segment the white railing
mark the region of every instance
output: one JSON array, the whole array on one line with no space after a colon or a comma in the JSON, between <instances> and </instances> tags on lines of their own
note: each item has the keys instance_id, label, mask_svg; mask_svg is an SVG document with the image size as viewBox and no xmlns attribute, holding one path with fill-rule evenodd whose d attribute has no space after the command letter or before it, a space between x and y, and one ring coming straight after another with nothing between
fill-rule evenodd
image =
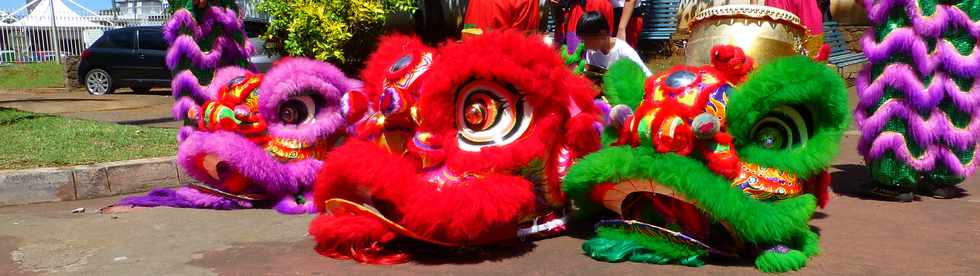
<instances>
[{"instance_id":1,"label":"white railing","mask_svg":"<svg viewBox=\"0 0 980 276\"><path fill-rule=\"evenodd\" d=\"M52 16L28 16L27 10L9 11L0 10L0 64L48 62L64 59L69 56L76 56L89 47L107 30L131 26L160 26L166 21L166 15L136 17L111 11L104 11L96 15L64 17L55 16L52 21Z\"/></svg>"}]
</instances>

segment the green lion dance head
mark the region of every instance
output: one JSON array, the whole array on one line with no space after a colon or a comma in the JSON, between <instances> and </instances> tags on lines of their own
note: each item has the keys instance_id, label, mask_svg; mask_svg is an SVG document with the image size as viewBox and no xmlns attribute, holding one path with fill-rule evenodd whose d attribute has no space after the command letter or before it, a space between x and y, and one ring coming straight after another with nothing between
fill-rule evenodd
<instances>
[{"instance_id":1,"label":"green lion dance head","mask_svg":"<svg viewBox=\"0 0 980 276\"><path fill-rule=\"evenodd\" d=\"M679 66L646 80L638 67L630 62L619 62L610 67L605 80L606 99L614 106L605 140L609 146L585 157L572 167L564 180L564 188L581 218L594 218L603 210L616 212L616 219L598 221L596 236L583 245L586 255L598 260L613 262L628 261L661 264L703 265L707 256L755 257L755 266L763 272L782 272L800 269L819 251L818 235L810 229L809 222L816 208L826 202L829 179L828 169L837 152L841 137L849 122L845 84L834 71L804 56L781 58L753 71L736 87L720 66L689 67Z\"/></svg>"}]
</instances>

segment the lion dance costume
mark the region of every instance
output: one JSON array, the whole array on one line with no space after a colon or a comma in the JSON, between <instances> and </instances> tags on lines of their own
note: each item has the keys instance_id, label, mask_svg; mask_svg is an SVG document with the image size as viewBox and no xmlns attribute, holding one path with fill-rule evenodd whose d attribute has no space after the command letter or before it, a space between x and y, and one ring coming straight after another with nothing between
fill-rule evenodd
<instances>
[{"instance_id":1,"label":"lion dance costume","mask_svg":"<svg viewBox=\"0 0 980 276\"><path fill-rule=\"evenodd\" d=\"M976 82L980 69L980 55L977 51L977 43L980 39L980 1L970 0L954 1L870 0L865 2L872 25L861 41L869 63L860 74L857 81L859 100L855 116L862 134L858 150L865 158L873 178L877 185L872 192L902 201L912 201L914 192L921 192L942 198L954 197L959 191L953 187L974 173L977 161L977 139L980 135L980 82Z\"/></svg>"},{"instance_id":2,"label":"lion dance costume","mask_svg":"<svg viewBox=\"0 0 980 276\"><path fill-rule=\"evenodd\" d=\"M707 256L755 256L756 268L768 272L781 272L799 269L819 252L818 235L809 229L808 223L816 207L825 205L830 178L827 172L849 120L844 83L832 70L803 56L786 57L764 65L745 76L753 64L738 48L722 46L712 49L712 65L698 67L678 66L645 81L639 67L628 61L614 63L605 77L606 98L613 104L606 141L614 141L611 146L586 156L572 167L565 179L564 187L581 218L589 218L604 209L618 214L617 219L601 220L596 226L596 237L582 245L586 254L594 259L613 262L628 261L659 264L703 265Z\"/></svg>"},{"instance_id":3,"label":"lion dance costume","mask_svg":"<svg viewBox=\"0 0 980 276\"><path fill-rule=\"evenodd\" d=\"M317 180L314 199L321 213L311 224L309 230L318 243L317 250L326 256L368 263L395 263L407 261L412 253L394 243L399 237L447 247L477 246L524 238L553 235L564 230L565 201L560 182L568 167L581 156L599 148L600 114L593 101L597 93L588 81L565 68L559 56L538 37L528 36L512 31L492 32L457 43L450 43L435 50L402 47L400 42L383 41L377 54L370 59L367 72L383 74L382 85L365 83L365 87L381 87L381 92L368 91L383 114L367 116L366 125L358 125L358 135L369 139L352 139L330 152ZM424 74L409 83L401 80L425 68ZM394 132L410 133L407 139L390 139ZM392 116L400 123L387 124ZM404 146L396 146L393 141L403 141ZM436 56L427 64L429 55Z\"/></svg>"},{"instance_id":4,"label":"lion dance costume","mask_svg":"<svg viewBox=\"0 0 980 276\"><path fill-rule=\"evenodd\" d=\"M248 60L254 48L247 40L233 1L185 2L186 6L178 10L164 27L166 39L171 45L166 58L167 66L176 73L172 85L175 102L173 109L173 118L186 121L178 134L177 164L189 175L200 182L174 189L155 189L145 196L124 198L119 205L225 209L272 207L283 213L296 214L313 212L312 183L327 152L347 131L347 117L357 117L365 108L364 97L356 92L348 93L360 86L359 82L346 78L340 70L326 63L297 58L280 60L267 74L256 73Z\"/></svg>"}]
</instances>

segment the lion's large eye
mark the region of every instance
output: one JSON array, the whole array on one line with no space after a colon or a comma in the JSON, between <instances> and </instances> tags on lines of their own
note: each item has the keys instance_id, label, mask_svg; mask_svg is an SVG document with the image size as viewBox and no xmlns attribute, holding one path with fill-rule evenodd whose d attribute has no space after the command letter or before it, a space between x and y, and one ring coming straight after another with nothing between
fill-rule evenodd
<instances>
[{"instance_id":1,"label":"lion's large eye","mask_svg":"<svg viewBox=\"0 0 980 276\"><path fill-rule=\"evenodd\" d=\"M389 73L394 73L399 71L407 67L412 61L412 55L405 55L398 59L389 69Z\"/></svg>"},{"instance_id":2,"label":"lion's large eye","mask_svg":"<svg viewBox=\"0 0 980 276\"><path fill-rule=\"evenodd\" d=\"M531 113L530 106L517 92L490 81L475 81L463 87L457 97L456 104L456 124L459 131L459 144L461 149L469 151L478 151L481 147L495 145L499 146L509 144L521 136L527 129L531 120Z\"/></svg>"},{"instance_id":3,"label":"lion's large eye","mask_svg":"<svg viewBox=\"0 0 980 276\"><path fill-rule=\"evenodd\" d=\"M796 108L785 106L779 106L756 123L751 132L752 142L767 149L781 150L806 143L811 133L808 131L808 117L805 116L806 112L800 112Z\"/></svg>"},{"instance_id":4,"label":"lion's large eye","mask_svg":"<svg viewBox=\"0 0 980 276\"><path fill-rule=\"evenodd\" d=\"M278 106L278 116L279 120L286 124L296 125L312 121L315 119L316 107L316 102L310 95L304 95L300 96L293 96Z\"/></svg>"}]
</instances>

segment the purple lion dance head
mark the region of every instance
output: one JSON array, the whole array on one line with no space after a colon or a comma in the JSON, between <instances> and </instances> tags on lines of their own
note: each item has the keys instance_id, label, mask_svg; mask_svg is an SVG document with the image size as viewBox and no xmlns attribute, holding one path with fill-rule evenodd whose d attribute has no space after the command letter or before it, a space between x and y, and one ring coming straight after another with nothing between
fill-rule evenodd
<instances>
[{"instance_id":1,"label":"purple lion dance head","mask_svg":"<svg viewBox=\"0 0 980 276\"><path fill-rule=\"evenodd\" d=\"M172 85L174 98L173 117L186 122L178 134L177 164L198 182L185 187L153 190L148 195L125 198L119 204L147 207L164 206L188 208L231 209L262 207L271 207L282 213L297 214L315 212L310 195L312 183L322 163L321 159L348 130L346 117L350 110L348 92L361 87L359 82L348 78L338 69L330 64L301 58L291 58L280 61L266 74L254 73L247 59L254 50L245 38L242 23L233 7L206 6L198 8L178 10L164 27L165 38L171 44L166 60L167 66L176 73Z\"/></svg>"}]
</instances>

